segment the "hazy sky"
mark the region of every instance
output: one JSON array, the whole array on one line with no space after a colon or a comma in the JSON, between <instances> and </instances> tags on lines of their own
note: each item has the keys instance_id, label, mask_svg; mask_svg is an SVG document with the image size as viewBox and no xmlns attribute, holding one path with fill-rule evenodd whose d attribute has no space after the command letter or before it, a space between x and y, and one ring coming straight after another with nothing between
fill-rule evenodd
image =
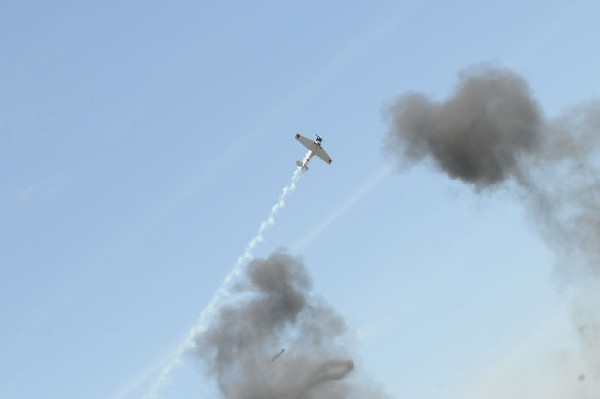
<instances>
[{"instance_id":1,"label":"hazy sky","mask_svg":"<svg viewBox=\"0 0 600 399\"><path fill-rule=\"evenodd\" d=\"M315 158L253 255L264 259L281 247L301 258L311 277L314 294L322 297L346 321L352 340L354 370L391 397L428 399L547 398L557 376L578 384L576 394L553 390L556 399L591 399L598 386L578 360L579 342L572 326L570 287L554 266L559 260L543 239L534 217L511 190L501 188L482 193L443 174L426 161L397 174L392 160L384 156L384 139L389 129L383 112L401 95L416 91L438 102L449 97L458 83L461 71L483 62L509 69L526 81L544 119L555 118L568 108L596 97L600 89L600 57L597 51L599 5L593 1L355 1L253 2L151 1L4 1L0 3L0 315L0 397L12 398L144 399L168 357L185 336L270 212L306 150L294 138L294 133L319 134L334 164L328 165ZM202 367L187 359L160 393L164 399L218 397L214 381L203 374ZM282 349L275 343L270 357Z\"/></svg>"}]
</instances>

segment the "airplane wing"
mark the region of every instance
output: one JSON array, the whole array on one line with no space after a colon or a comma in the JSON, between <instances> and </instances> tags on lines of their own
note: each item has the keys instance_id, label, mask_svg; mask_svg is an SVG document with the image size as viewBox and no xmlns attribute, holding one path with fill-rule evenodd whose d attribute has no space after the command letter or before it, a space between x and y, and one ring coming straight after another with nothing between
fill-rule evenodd
<instances>
[{"instance_id":1,"label":"airplane wing","mask_svg":"<svg viewBox=\"0 0 600 399\"><path fill-rule=\"evenodd\" d=\"M299 134L295 134L295 138L309 150L314 152L319 148L315 142Z\"/></svg>"},{"instance_id":2,"label":"airplane wing","mask_svg":"<svg viewBox=\"0 0 600 399\"><path fill-rule=\"evenodd\" d=\"M332 163L332 160L327 153L322 147L316 147L318 148L312 151L320 158L327 163L330 164Z\"/></svg>"}]
</instances>

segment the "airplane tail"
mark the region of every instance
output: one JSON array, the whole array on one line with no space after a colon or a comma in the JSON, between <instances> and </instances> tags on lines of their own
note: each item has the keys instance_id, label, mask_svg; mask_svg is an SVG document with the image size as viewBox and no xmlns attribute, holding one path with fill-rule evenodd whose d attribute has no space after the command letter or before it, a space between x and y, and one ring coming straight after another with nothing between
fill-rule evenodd
<instances>
[{"instance_id":1,"label":"airplane tail","mask_svg":"<svg viewBox=\"0 0 600 399\"><path fill-rule=\"evenodd\" d=\"M299 160L297 160L296 163L296 165L300 168L302 172L306 172L308 169L309 168L305 165L303 165L303 162Z\"/></svg>"}]
</instances>

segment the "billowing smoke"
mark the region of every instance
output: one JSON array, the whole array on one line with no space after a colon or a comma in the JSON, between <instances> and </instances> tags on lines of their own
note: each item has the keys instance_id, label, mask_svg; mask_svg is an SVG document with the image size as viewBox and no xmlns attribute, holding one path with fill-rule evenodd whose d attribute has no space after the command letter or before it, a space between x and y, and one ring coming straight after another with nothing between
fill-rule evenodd
<instances>
[{"instance_id":1,"label":"billowing smoke","mask_svg":"<svg viewBox=\"0 0 600 399\"><path fill-rule=\"evenodd\" d=\"M600 134L600 103L592 101L575 106L554 119L545 118L526 81L512 71L487 65L481 65L462 72L456 90L447 100L439 102L417 93L403 95L385 111L390 127L385 147L387 153L402 169L422 160L431 160L436 167L453 179L458 179L474 187L477 192L504 189L514 190L522 200L543 236L557 255L557 274L576 297L573 315L582 343L582 351L588 370L582 375L600 377L600 234L600 175L598 170ZM600 392L595 392L594 397L600 397Z\"/></svg>"},{"instance_id":2,"label":"billowing smoke","mask_svg":"<svg viewBox=\"0 0 600 399\"><path fill-rule=\"evenodd\" d=\"M301 169L296 167L289 183L283 189L278 198L277 202L273 205L267 218L261 223L257 233L249 242L244 252L238 259L232 270L227 274L223 282L201 313L199 319L189 332L185 340L180 343L176 349L162 366L157 379L151 384L150 389L145 396L146 399L155 399L160 398L160 392L162 388L170 383L170 375L176 368L182 364L182 358L186 352L194 350L194 337L204 331L217 306L221 299L229 294L228 290L230 285L235 278L242 273L242 268L245 262L253 258L253 252L256 246L264 240L264 235L275 223L275 218L279 211L285 207L285 201L287 196L294 192L297 183L300 177Z\"/></svg>"},{"instance_id":3,"label":"billowing smoke","mask_svg":"<svg viewBox=\"0 0 600 399\"><path fill-rule=\"evenodd\" d=\"M519 175L524 157L540 151L542 136L542 120L537 104L531 99L527 85L523 80L506 70L486 69L463 74L460 86L452 98L442 103L433 102L422 94L412 93L401 97L390 110L393 128L389 136L389 145L392 152L400 155L401 162L419 160L430 155L435 161L450 177L463 180L481 188L501 183L512 176Z\"/></svg>"},{"instance_id":4,"label":"billowing smoke","mask_svg":"<svg viewBox=\"0 0 600 399\"><path fill-rule=\"evenodd\" d=\"M346 349L346 325L343 319L319 297L311 293L312 281L300 259L280 250L265 259L255 259L248 264L244 278L232 289L230 299L218 309L211 325L196 336L194 354L210 377L214 377L223 396L228 399L274 399L373 398L382 396L364 395L350 380L349 376L355 367Z\"/></svg>"}]
</instances>

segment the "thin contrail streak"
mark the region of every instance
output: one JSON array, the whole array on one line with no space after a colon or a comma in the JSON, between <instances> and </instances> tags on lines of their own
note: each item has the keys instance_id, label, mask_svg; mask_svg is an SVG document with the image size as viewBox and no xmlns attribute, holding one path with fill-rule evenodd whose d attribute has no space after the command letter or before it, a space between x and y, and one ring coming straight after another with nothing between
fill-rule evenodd
<instances>
[{"instance_id":1,"label":"thin contrail streak","mask_svg":"<svg viewBox=\"0 0 600 399\"><path fill-rule=\"evenodd\" d=\"M292 246L293 252L298 252L314 239L339 218L347 212L383 179L390 174L390 169L387 167L383 167L375 172L345 201L335 207L335 211L330 214L326 219Z\"/></svg>"},{"instance_id":2,"label":"thin contrail streak","mask_svg":"<svg viewBox=\"0 0 600 399\"><path fill-rule=\"evenodd\" d=\"M169 377L172 371L182 364L182 358L185 353L194 348L194 337L198 334L202 332L207 328L207 324L215 313L217 304L225 297L229 295L229 289L233 280L241 274L243 265L248 261L253 259L252 253L254 249L260 242L264 241L264 233L275 224L275 217L279 210L285 206L285 198L295 190L296 183L300 177L300 169L297 167L289 183L284 187L275 204L272 208L268 216L261 224L257 233L249 242L243 254L238 258L236 263L232 270L228 273L220 287L212 297L208 304L201 313L198 320L195 324L189 331L186 338L178 345L166 362L161 371L158 377L151 386L149 391L145 396L146 399L156 399L160 398L159 393L164 386L169 384Z\"/></svg>"}]
</instances>

